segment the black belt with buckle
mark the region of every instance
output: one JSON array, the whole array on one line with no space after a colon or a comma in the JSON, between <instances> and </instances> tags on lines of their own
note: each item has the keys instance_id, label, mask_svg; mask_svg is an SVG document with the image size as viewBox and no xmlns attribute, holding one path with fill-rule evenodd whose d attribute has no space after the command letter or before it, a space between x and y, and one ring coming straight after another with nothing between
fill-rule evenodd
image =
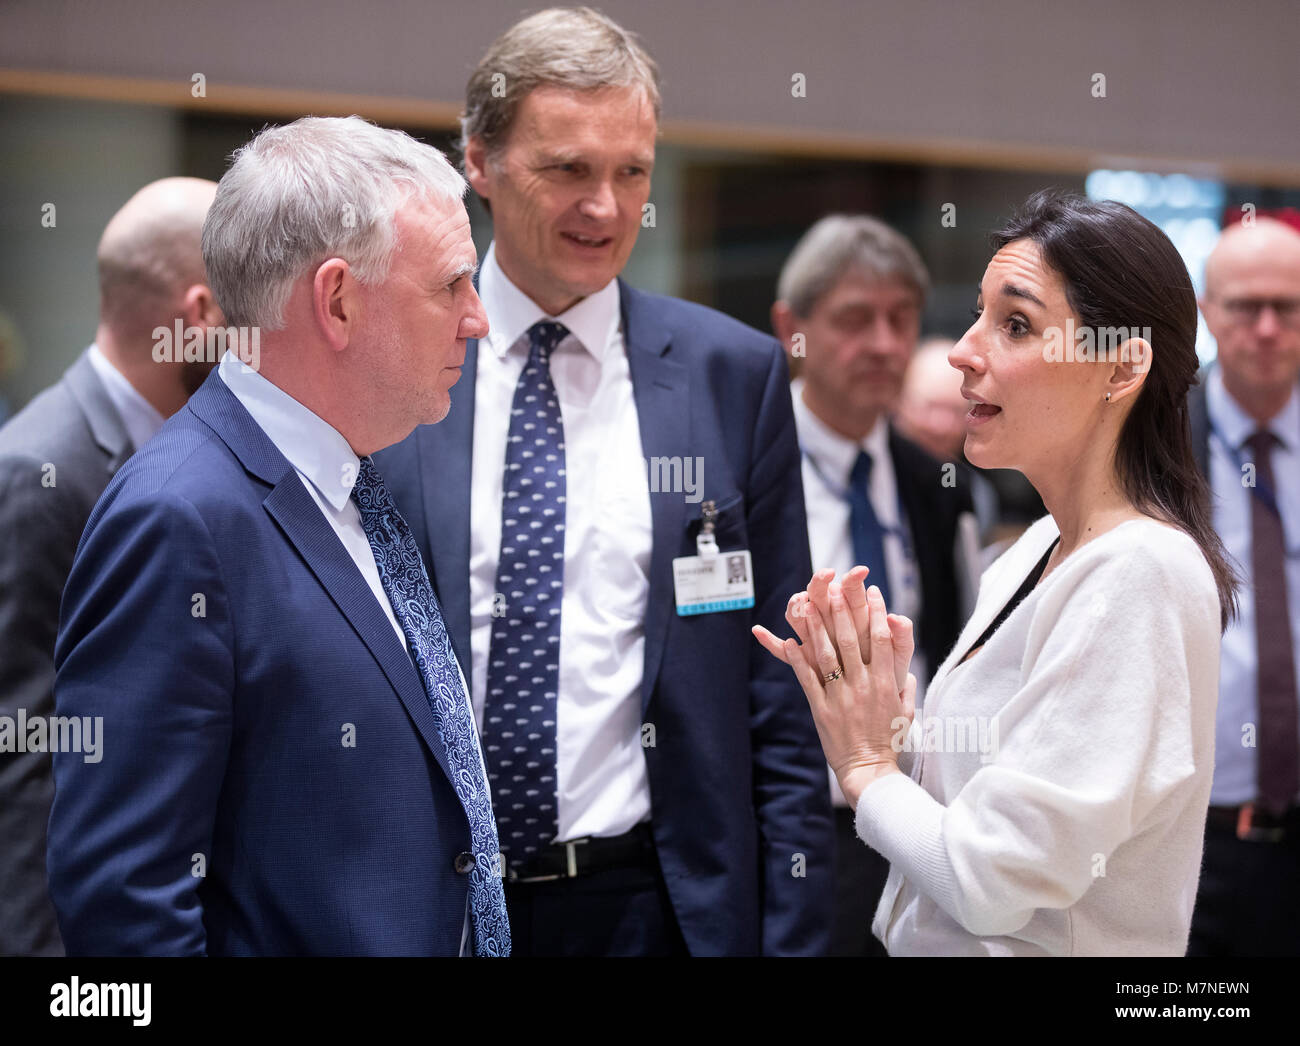
<instances>
[{"instance_id":1,"label":"black belt with buckle","mask_svg":"<svg viewBox=\"0 0 1300 1046\"><path fill-rule=\"evenodd\" d=\"M1223 832L1234 834L1239 840L1255 842L1280 842L1288 838L1295 839L1300 838L1300 807L1294 806L1281 816L1272 815L1250 802L1239 806L1210 806L1207 815L1207 827Z\"/></svg>"},{"instance_id":2,"label":"black belt with buckle","mask_svg":"<svg viewBox=\"0 0 1300 1046\"><path fill-rule=\"evenodd\" d=\"M654 866L655 852L652 833L648 823L641 823L625 834L614 837L590 837L554 843L538 854L518 864L508 863L506 881L513 883L532 883L574 878L613 868Z\"/></svg>"}]
</instances>

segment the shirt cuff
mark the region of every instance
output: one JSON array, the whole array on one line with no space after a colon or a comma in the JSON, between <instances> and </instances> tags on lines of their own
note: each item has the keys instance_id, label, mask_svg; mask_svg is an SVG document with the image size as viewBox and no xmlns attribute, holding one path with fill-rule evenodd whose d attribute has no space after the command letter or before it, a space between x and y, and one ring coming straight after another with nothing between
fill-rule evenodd
<instances>
[{"instance_id":1,"label":"shirt cuff","mask_svg":"<svg viewBox=\"0 0 1300 1046\"><path fill-rule=\"evenodd\" d=\"M883 856L922 892L949 912L954 910L956 884L943 839L943 820L946 809L918 783L901 773L892 773L877 779L862 792L855 813L855 829L860 839Z\"/></svg>"}]
</instances>

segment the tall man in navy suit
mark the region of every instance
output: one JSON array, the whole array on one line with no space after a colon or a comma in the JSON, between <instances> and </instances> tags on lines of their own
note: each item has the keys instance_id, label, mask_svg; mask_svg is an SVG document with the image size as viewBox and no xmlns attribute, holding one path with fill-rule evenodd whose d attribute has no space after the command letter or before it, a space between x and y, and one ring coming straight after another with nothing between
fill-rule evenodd
<instances>
[{"instance_id":1,"label":"tall man in navy suit","mask_svg":"<svg viewBox=\"0 0 1300 1046\"><path fill-rule=\"evenodd\" d=\"M240 151L220 183L203 231L204 262L229 324L259 338L260 354L227 355L194 396L115 476L87 524L64 595L56 654L58 715L102 727L97 758L65 750L54 758L55 792L47 845L51 895L69 954L509 954L509 934L486 777L462 678L417 549L369 455L446 415L467 342L488 332L472 280L476 258L462 197L466 183L435 149L354 118L305 120L264 131Z\"/></svg>"},{"instance_id":2,"label":"tall man in navy suit","mask_svg":"<svg viewBox=\"0 0 1300 1046\"><path fill-rule=\"evenodd\" d=\"M709 309L635 290L617 278L633 248L649 195L659 108L658 73L650 57L624 29L589 9L551 9L519 22L493 44L469 81L464 143L466 177L491 209L495 233L478 278L493 333L467 346L464 381L454 390L450 417L382 455L381 466L430 563L457 654L469 672L500 828L515 954L818 954L829 932L830 821L823 760L807 705L791 677L752 640L751 625L780 626L788 599L811 575L799 463L784 357L778 342Z\"/></svg>"}]
</instances>

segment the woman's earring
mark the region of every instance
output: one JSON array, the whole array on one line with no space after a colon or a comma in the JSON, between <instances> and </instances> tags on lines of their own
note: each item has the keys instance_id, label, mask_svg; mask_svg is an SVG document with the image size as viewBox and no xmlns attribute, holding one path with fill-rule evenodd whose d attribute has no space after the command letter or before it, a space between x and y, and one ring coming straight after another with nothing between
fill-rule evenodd
<instances>
[{"instance_id":1,"label":"woman's earring","mask_svg":"<svg viewBox=\"0 0 1300 1046\"><path fill-rule=\"evenodd\" d=\"M1105 395L1105 399L1108 403L1109 402L1111 398L1111 394L1112 393L1108 392Z\"/></svg>"}]
</instances>

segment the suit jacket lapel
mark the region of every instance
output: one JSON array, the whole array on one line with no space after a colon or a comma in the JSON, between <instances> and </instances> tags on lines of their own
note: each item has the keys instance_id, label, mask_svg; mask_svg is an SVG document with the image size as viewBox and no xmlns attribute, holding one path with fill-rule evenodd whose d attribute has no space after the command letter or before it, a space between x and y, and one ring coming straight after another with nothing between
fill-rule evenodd
<instances>
[{"instance_id":1,"label":"suit jacket lapel","mask_svg":"<svg viewBox=\"0 0 1300 1046\"><path fill-rule=\"evenodd\" d=\"M887 427L887 442L899 500L906 518L899 522L909 530L917 569L923 619L918 623L917 643L924 651L929 663L934 664L934 653L928 646L927 610L932 602L928 584L931 564L931 528L935 521L924 511L914 484L919 478L903 459L904 453L894 426L890 423Z\"/></svg>"},{"instance_id":2,"label":"suit jacket lapel","mask_svg":"<svg viewBox=\"0 0 1300 1046\"><path fill-rule=\"evenodd\" d=\"M450 780L452 772L419 674L369 587L292 466L252 418L214 370L188 404L195 414L217 433L249 472L273 488L262 503L372 654L403 703L424 740Z\"/></svg>"},{"instance_id":3,"label":"suit jacket lapel","mask_svg":"<svg viewBox=\"0 0 1300 1046\"><path fill-rule=\"evenodd\" d=\"M461 379L452 387L450 412L444 421L418 429L418 457L424 516L432 561L429 566L455 652L468 681L471 673L470 633L471 629L469 576L471 489L478 339L468 339Z\"/></svg>"},{"instance_id":4,"label":"suit jacket lapel","mask_svg":"<svg viewBox=\"0 0 1300 1046\"><path fill-rule=\"evenodd\" d=\"M684 365L671 358L671 332L654 313L645 296L619 280L624 335L644 458L669 457L685 458L691 446L690 417L690 388ZM653 537L650 582L645 621L645 658L642 692L642 710L648 705L663 657L669 621L675 610L671 561L680 554L686 509L684 497L667 494L651 495Z\"/></svg>"},{"instance_id":5,"label":"suit jacket lapel","mask_svg":"<svg viewBox=\"0 0 1300 1046\"><path fill-rule=\"evenodd\" d=\"M915 541L918 530L930 522L918 503L913 485L914 478L913 471L902 460L902 451L898 436L892 424L888 424L887 429L888 448L899 498Z\"/></svg>"},{"instance_id":6,"label":"suit jacket lapel","mask_svg":"<svg viewBox=\"0 0 1300 1046\"><path fill-rule=\"evenodd\" d=\"M1188 415L1194 456L1203 475L1208 481L1210 477L1209 466L1209 431L1207 397L1207 383L1210 367L1202 368L1198 376L1198 382L1188 391Z\"/></svg>"},{"instance_id":7,"label":"suit jacket lapel","mask_svg":"<svg viewBox=\"0 0 1300 1046\"><path fill-rule=\"evenodd\" d=\"M135 449L124 424L94 368L86 349L68 370L64 378L71 393L83 412L95 442L107 456L106 470L112 476L131 455Z\"/></svg>"}]
</instances>

